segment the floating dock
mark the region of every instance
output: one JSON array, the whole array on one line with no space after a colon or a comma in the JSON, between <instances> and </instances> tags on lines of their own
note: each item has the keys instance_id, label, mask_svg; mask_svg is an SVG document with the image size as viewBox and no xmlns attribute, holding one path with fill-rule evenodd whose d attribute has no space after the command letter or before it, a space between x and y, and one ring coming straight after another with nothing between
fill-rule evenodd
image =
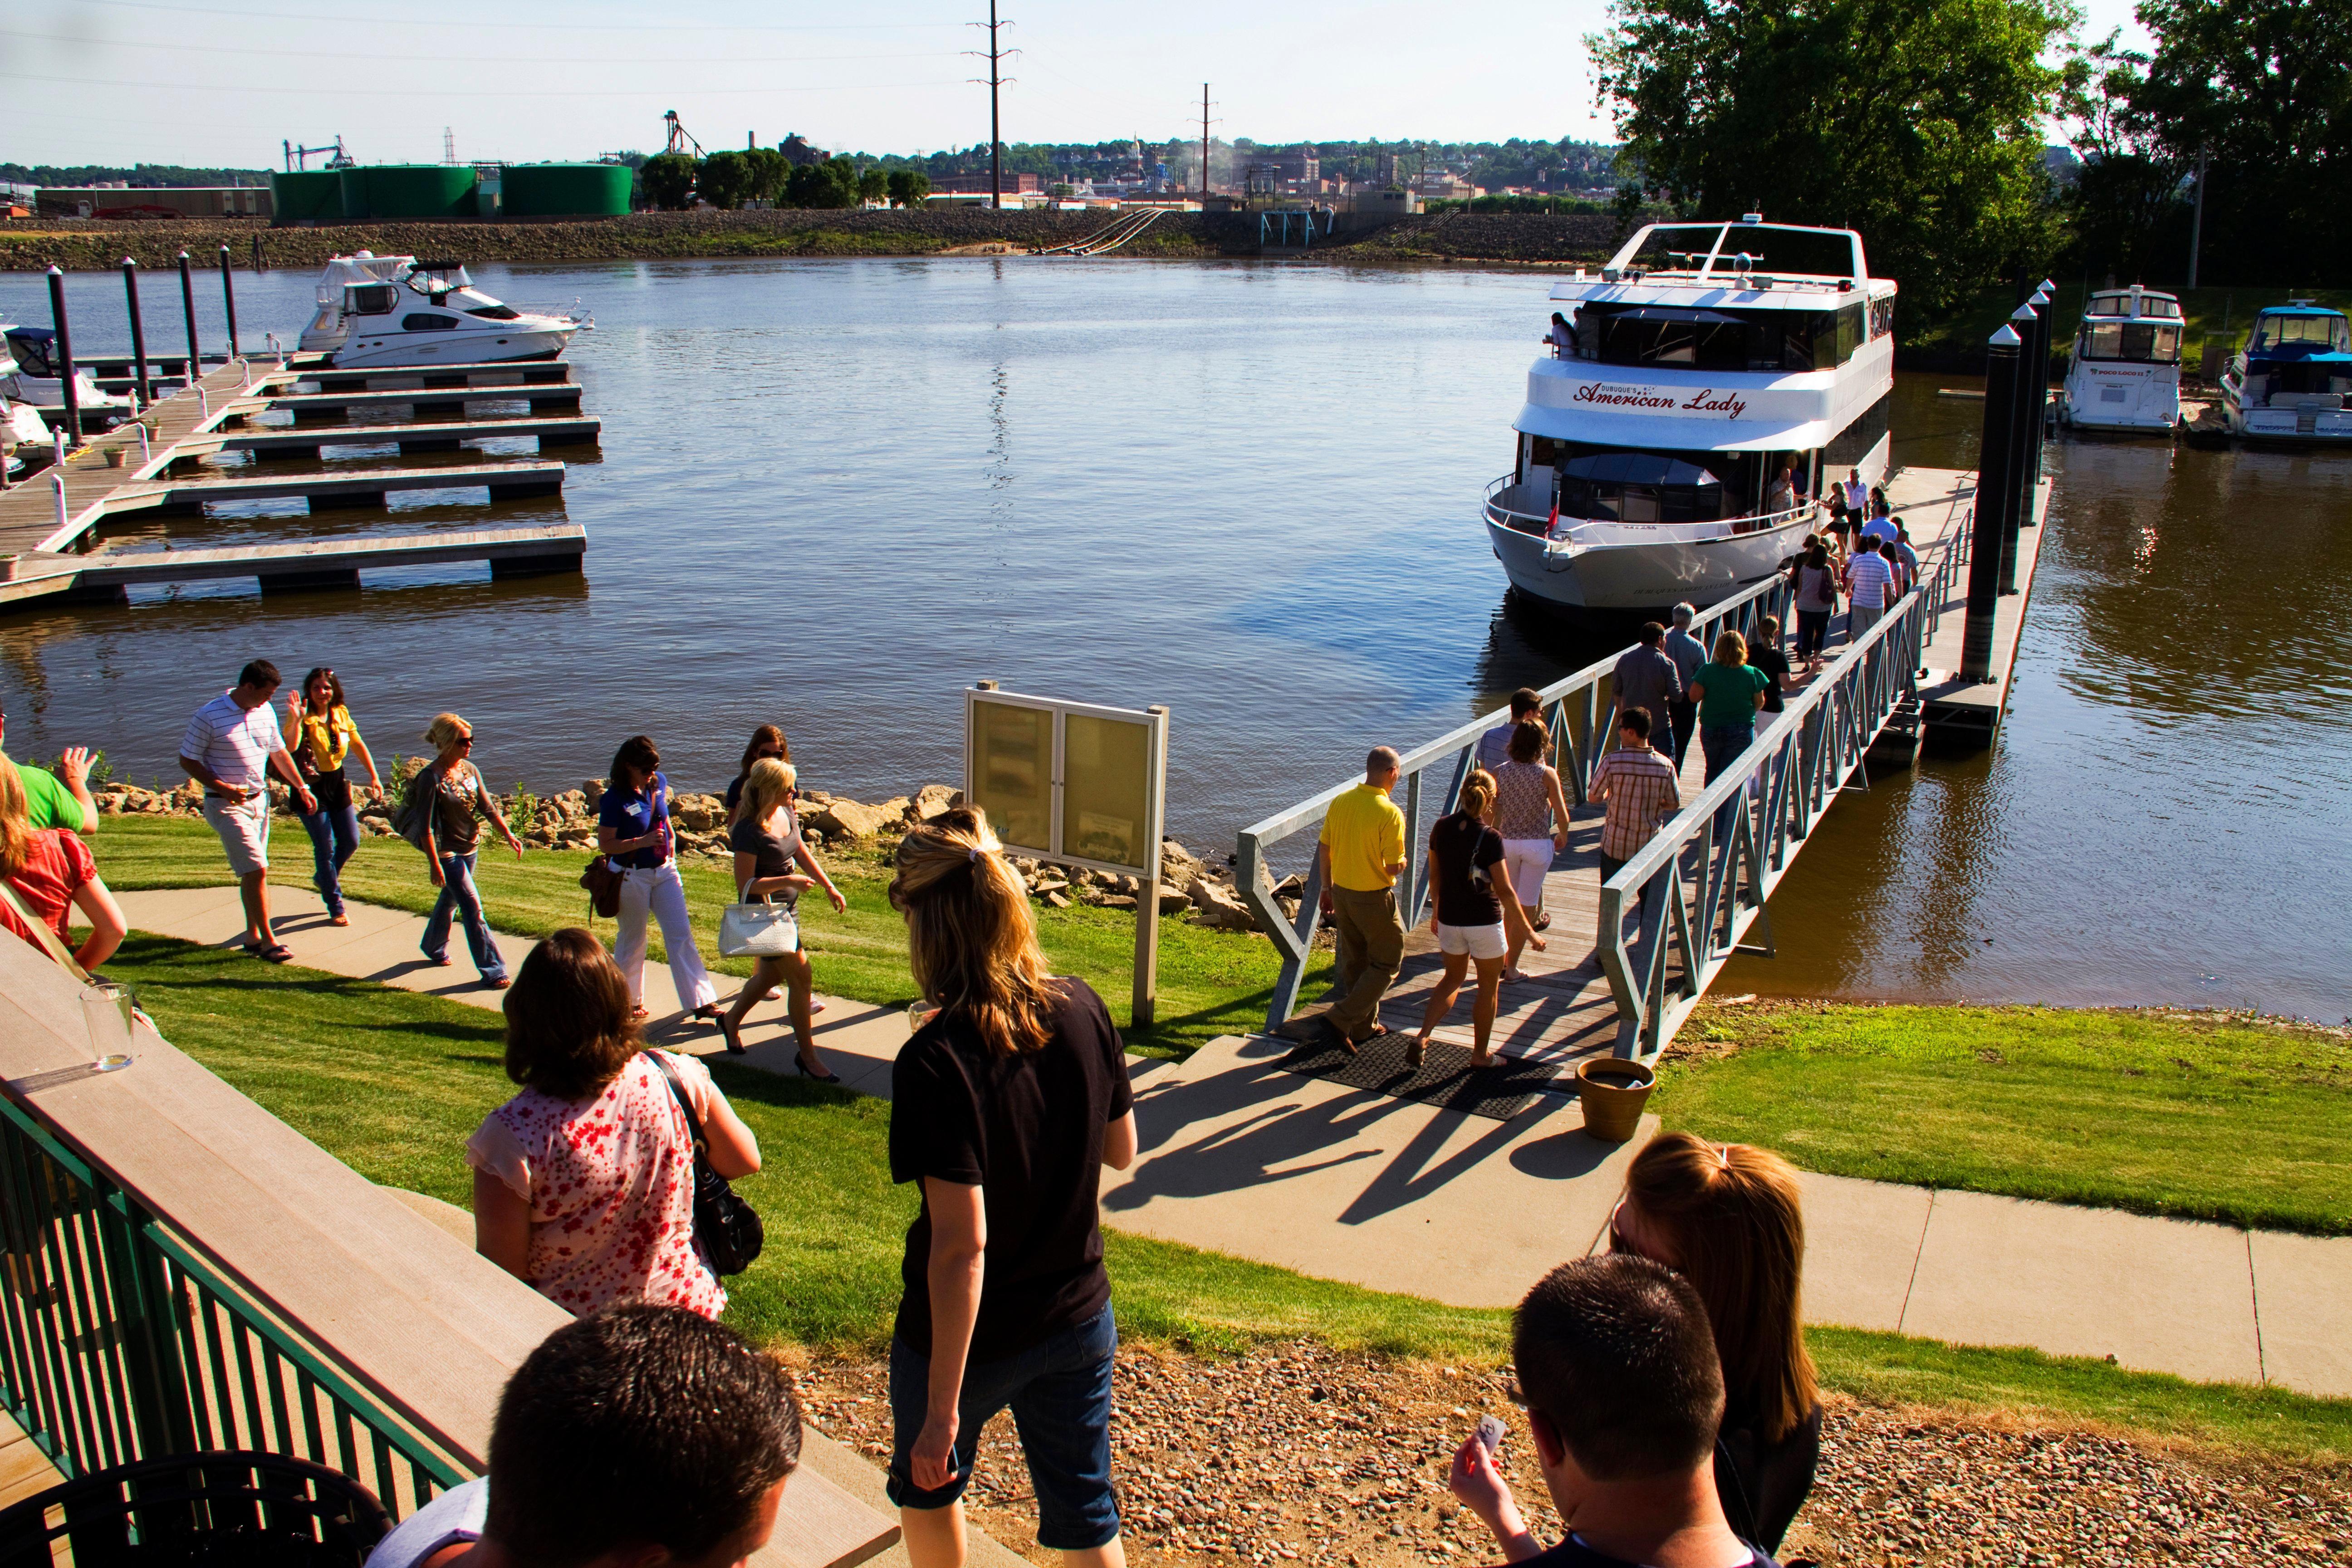
<instances>
[{"instance_id":1,"label":"floating dock","mask_svg":"<svg viewBox=\"0 0 2352 1568\"><path fill-rule=\"evenodd\" d=\"M1963 681L1953 669L1965 635L1967 610L1965 588L1948 604L1938 605L1930 640L1937 661L1919 679L1916 695L1926 740L1943 750L1981 749L1990 745L2006 711L2015 656L2022 636L2052 493L2051 480L2042 479L2031 499L2031 525L2019 528L2016 560L2017 592L2000 595L1995 611L1990 674L1985 681Z\"/></svg>"},{"instance_id":2,"label":"floating dock","mask_svg":"<svg viewBox=\"0 0 2352 1568\"><path fill-rule=\"evenodd\" d=\"M342 422L353 408L410 407L417 416L460 412L468 403L524 401L535 411L548 407L580 408L583 390L576 384L565 383L550 385L509 385L437 388L423 387L370 391L274 394L250 408L240 409L238 418L264 409L292 412L298 425L312 420Z\"/></svg>"},{"instance_id":3,"label":"floating dock","mask_svg":"<svg viewBox=\"0 0 2352 1568\"><path fill-rule=\"evenodd\" d=\"M358 586L361 571L471 561L488 561L493 580L579 571L587 542L584 530L576 523L541 527L354 538L239 547L111 551L95 554L19 557L17 577L0 584L0 605L28 598L68 595L77 602L121 603L129 586L253 577L264 593Z\"/></svg>"},{"instance_id":4,"label":"floating dock","mask_svg":"<svg viewBox=\"0 0 2352 1568\"><path fill-rule=\"evenodd\" d=\"M396 446L403 454L457 449L463 446L495 439L534 438L542 452L551 447L600 444L602 425L599 418L524 416L500 419L299 427L250 426L242 431L194 439L177 445L173 464L184 466L215 451L245 451L265 458L319 458L323 447Z\"/></svg>"}]
</instances>

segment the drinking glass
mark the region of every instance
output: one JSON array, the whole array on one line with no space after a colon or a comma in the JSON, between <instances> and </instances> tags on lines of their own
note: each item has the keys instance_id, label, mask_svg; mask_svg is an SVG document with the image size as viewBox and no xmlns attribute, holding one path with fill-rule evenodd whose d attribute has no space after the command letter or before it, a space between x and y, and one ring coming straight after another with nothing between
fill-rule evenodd
<instances>
[{"instance_id":1,"label":"drinking glass","mask_svg":"<svg viewBox=\"0 0 2352 1568\"><path fill-rule=\"evenodd\" d=\"M95 1071L110 1071L129 1064L135 1014L135 993L132 987L108 983L95 982L81 988L80 1000L95 1060Z\"/></svg>"},{"instance_id":2,"label":"drinking glass","mask_svg":"<svg viewBox=\"0 0 2352 1568\"><path fill-rule=\"evenodd\" d=\"M910 1036L919 1031L940 1010L940 1004L929 1000L922 1000L910 1005L907 1010L907 1019Z\"/></svg>"}]
</instances>

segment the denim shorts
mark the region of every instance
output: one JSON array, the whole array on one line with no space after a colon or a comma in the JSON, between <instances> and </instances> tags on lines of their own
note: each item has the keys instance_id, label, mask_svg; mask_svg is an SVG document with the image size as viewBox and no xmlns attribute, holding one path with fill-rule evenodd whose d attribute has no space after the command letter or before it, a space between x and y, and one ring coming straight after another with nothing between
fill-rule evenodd
<instances>
[{"instance_id":1,"label":"denim shorts","mask_svg":"<svg viewBox=\"0 0 2352 1568\"><path fill-rule=\"evenodd\" d=\"M1119 1535L1119 1520L1109 1472L1109 1424L1117 1335L1114 1311L1107 1305L1097 1316L1013 1355L967 1366L960 1396L954 1477L947 1487L927 1492L911 1480L911 1454L927 1415L929 1358L894 1336L889 1363L894 1439L887 1488L891 1503L902 1508L936 1510L959 1501L971 1479L981 1432L996 1413L1010 1406L1039 1502L1039 1544L1050 1550L1082 1551L1106 1546Z\"/></svg>"}]
</instances>

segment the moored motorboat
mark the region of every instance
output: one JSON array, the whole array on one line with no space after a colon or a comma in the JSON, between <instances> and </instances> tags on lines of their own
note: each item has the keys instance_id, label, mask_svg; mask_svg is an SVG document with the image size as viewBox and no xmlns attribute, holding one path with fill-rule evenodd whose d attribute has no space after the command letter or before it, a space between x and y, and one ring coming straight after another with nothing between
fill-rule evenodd
<instances>
[{"instance_id":1,"label":"moored motorboat","mask_svg":"<svg viewBox=\"0 0 2352 1568\"><path fill-rule=\"evenodd\" d=\"M593 318L576 308L565 313L519 310L476 288L461 263L380 256L362 250L329 260L317 285L318 312L299 339L301 351L327 353L337 368L399 369L551 360L561 355L576 331L593 327Z\"/></svg>"},{"instance_id":2,"label":"moored motorboat","mask_svg":"<svg viewBox=\"0 0 2352 1568\"><path fill-rule=\"evenodd\" d=\"M2072 347L2061 399L2062 417L2075 430L2121 433L2169 434L2180 422L2179 385L2182 320L2177 297L2135 285L2128 289L2093 291Z\"/></svg>"},{"instance_id":3,"label":"moored motorboat","mask_svg":"<svg viewBox=\"0 0 2352 1568\"><path fill-rule=\"evenodd\" d=\"M65 387L53 330L0 322L0 402L28 405L55 426L65 424ZM134 408L128 395L102 393L87 372L77 365L74 379L77 405L88 429L92 423L110 424L131 416Z\"/></svg>"},{"instance_id":4,"label":"moored motorboat","mask_svg":"<svg viewBox=\"0 0 2352 1568\"><path fill-rule=\"evenodd\" d=\"M2257 314L2244 344L2221 377L2224 421L2231 434L2256 441L2352 445L2352 330L2344 312L2315 305L2310 300L2296 300L2284 306L2263 309Z\"/></svg>"},{"instance_id":5,"label":"moored motorboat","mask_svg":"<svg viewBox=\"0 0 2352 1568\"><path fill-rule=\"evenodd\" d=\"M1530 367L1513 470L1489 484L1483 514L1495 552L1516 588L1545 604L1590 610L1660 610L1680 600L1705 606L1774 573L1820 521L1822 488L1858 469L1866 483L1877 484L1888 470L1895 281L1869 277L1861 237L1849 230L1769 224L1751 213L1738 221L1645 226L1591 279L1581 271L1551 290L1563 306L1548 353Z\"/></svg>"}]
</instances>

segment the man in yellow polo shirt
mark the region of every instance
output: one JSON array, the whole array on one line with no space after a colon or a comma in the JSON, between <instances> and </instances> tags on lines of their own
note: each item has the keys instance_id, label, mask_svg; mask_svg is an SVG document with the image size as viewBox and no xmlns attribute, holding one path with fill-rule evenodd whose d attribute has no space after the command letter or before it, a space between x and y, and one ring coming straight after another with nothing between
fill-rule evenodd
<instances>
[{"instance_id":1,"label":"man in yellow polo shirt","mask_svg":"<svg viewBox=\"0 0 2352 1568\"><path fill-rule=\"evenodd\" d=\"M1318 849L1326 897L1338 949L1338 979L1346 994L1325 1014L1351 1052L1364 1040L1385 1032L1377 1012L1382 996L1400 971L1405 935L1392 887L1405 862L1403 814L1389 796L1399 777L1400 754L1384 745L1369 753L1365 783L1333 800L1323 823Z\"/></svg>"}]
</instances>

